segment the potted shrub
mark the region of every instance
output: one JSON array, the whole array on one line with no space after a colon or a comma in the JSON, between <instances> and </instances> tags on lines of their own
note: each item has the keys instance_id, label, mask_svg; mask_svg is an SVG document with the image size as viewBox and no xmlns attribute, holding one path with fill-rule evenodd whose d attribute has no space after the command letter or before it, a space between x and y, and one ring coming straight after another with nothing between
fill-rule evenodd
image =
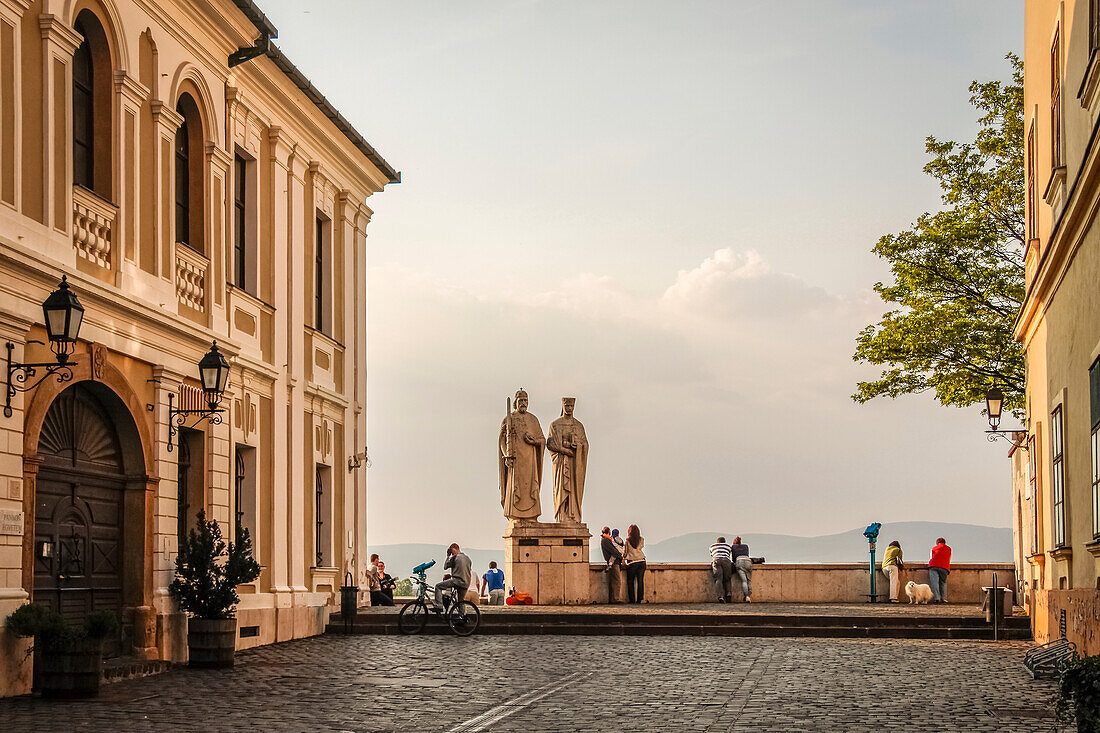
<instances>
[{"instance_id":1,"label":"potted shrub","mask_svg":"<svg viewBox=\"0 0 1100 733\"><path fill-rule=\"evenodd\" d=\"M33 638L34 668L34 688L46 697L86 697L98 694L102 672L102 649L103 639L117 630L119 621L113 612L102 610L89 613L82 629L74 629L57 611L33 604L25 604L11 613L5 621L6 627L17 636Z\"/></svg>"},{"instance_id":2,"label":"potted shrub","mask_svg":"<svg viewBox=\"0 0 1100 733\"><path fill-rule=\"evenodd\" d=\"M1066 664L1060 673L1057 709L1059 719L1066 721L1075 720L1078 731L1100 731L1100 655L1073 659Z\"/></svg>"},{"instance_id":3,"label":"potted shrub","mask_svg":"<svg viewBox=\"0 0 1100 733\"><path fill-rule=\"evenodd\" d=\"M236 590L238 585L256 580L260 573L260 567L253 557L251 539L248 531L237 525L238 542L225 543L218 522L206 518L203 510L197 516L197 525L181 544L176 560L176 576L168 588L170 595L188 616L188 635L189 665L195 667L221 668L233 666L236 637L235 609L239 599Z\"/></svg>"}]
</instances>

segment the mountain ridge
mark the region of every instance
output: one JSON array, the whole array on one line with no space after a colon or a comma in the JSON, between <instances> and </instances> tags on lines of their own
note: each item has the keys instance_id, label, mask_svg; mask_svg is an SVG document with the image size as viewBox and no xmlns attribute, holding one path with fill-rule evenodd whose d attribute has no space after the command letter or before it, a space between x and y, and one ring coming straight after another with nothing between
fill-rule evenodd
<instances>
[{"instance_id":1,"label":"mountain ridge","mask_svg":"<svg viewBox=\"0 0 1100 733\"><path fill-rule=\"evenodd\" d=\"M890 541L897 540L901 543L905 560L915 565L923 565L936 538L942 535L953 549L953 562L1012 562L1012 529L960 523L914 521L883 523L878 540L877 557L881 557ZM742 538L750 547L752 556L764 556L769 563L864 562L868 560L868 545L861 527L842 532L808 537L775 533L742 533ZM442 576L442 566L446 553L446 543L400 543L371 547L371 553L378 553L386 563L388 572L395 577L408 577L413 566L434 558L438 563L428 573L429 582L437 582ZM649 562L709 562L708 546L720 535L732 541L734 534L728 531L686 533L648 544L645 549ZM504 548L494 549L464 548L464 552L470 557L476 574L480 577L487 569L491 560L504 567ZM597 563L601 558L598 543L599 535L593 535L589 557Z\"/></svg>"}]
</instances>

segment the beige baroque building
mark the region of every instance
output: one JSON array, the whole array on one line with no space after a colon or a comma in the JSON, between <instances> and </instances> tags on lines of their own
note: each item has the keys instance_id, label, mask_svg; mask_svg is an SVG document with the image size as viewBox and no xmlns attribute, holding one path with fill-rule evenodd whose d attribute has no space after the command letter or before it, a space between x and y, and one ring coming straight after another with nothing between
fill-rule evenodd
<instances>
[{"instance_id":1,"label":"beige baroque building","mask_svg":"<svg viewBox=\"0 0 1100 733\"><path fill-rule=\"evenodd\" d=\"M19 363L55 361L44 332L42 303L65 276L86 310L69 381L46 380L11 397L12 416L0 418L0 618L27 600L54 606L76 622L94 607L118 610L123 623L118 653L180 661L186 655L185 622L166 594L180 537L202 507L231 533L235 518L251 531L263 572L258 581L240 589L239 647L320 633L345 571L364 567L366 470L355 467L366 447L366 226L372 213L365 200L400 177L269 41L276 31L250 0L0 0L0 353ZM222 424L186 422L169 444L168 404L192 408L201 404L197 363L215 340L232 365ZM31 676L23 642L0 630L0 695L25 692Z\"/></svg>"},{"instance_id":2,"label":"beige baroque building","mask_svg":"<svg viewBox=\"0 0 1100 733\"><path fill-rule=\"evenodd\" d=\"M1025 578L1037 641L1058 637L1063 620L1068 637L1091 654L1100 653L1100 476L1100 226L1095 218L1100 207L1100 2L1080 0L1026 0L1024 102L1026 190L1026 300L1016 325L1016 338L1025 346L1027 358L1026 435L1014 453L1019 555L1026 559Z\"/></svg>"}]
</instances>

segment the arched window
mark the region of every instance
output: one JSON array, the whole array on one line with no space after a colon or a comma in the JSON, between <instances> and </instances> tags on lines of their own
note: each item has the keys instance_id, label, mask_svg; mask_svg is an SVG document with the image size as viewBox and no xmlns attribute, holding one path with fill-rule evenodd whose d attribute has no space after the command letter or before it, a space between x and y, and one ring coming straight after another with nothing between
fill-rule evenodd
<instances>
[{"instance_id":1,"label":"arched window","mask_svg":"<svg viewBox=\"0 0 1100 733\"><path fill-rule=\"evenodd\" d=\"M77 17L74 27L82 39L73 56L72 75L73 159L73 182L95 192L108 201L111 197L111 165L110 161L112 70L111 54L103 28L95 14L85 9Z\"/></svg>"},{"instance_id":2,"label":"arched window","mask_svg":"<svg viewBox=\"0 0 1100 733\"><path fill-rule=\"evenodd\" d=\"M90 189L94 189L94 101L91 52L86 37L75 52L73 62L73 143L74 183Z\"/></svg>"},{"instance_id":3,"label":"arched window","mask_svg":"<svg viewBox=\"0 0 1100 733\"><path fill-rule=\"evenodd\" d=\"M190 166L188 121L185 117L175 136L175 238L178 243L190 244L190 191L189 170ZM176 111L181 111L178 106Z\"/></svg>"},{"instance_id":4,"label":"arched window","mask_svg":"<svg viewBox=\"0 0 1100 733\"><path fill-rule=\"evenodd\" d=\"M176 110L184 118L176 133L174 148L175 214L175 240L199 252L205 251L203 228L203 146L202 125L198 106L192 96L186 92L180 95Z\"/></svg>"}]
</instances>

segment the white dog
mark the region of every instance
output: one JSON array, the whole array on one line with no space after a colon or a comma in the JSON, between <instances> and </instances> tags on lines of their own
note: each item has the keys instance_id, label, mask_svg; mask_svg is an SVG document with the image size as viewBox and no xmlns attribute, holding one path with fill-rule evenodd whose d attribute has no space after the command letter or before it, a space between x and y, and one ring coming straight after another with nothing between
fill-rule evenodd
<instances>
[{"instance_id":1,"label":"white dog","mask_svg":"<svg viewBox=\"0 0 1100 733\"><path fill-rule=\"evenodd\" d=\"M913 581L909 581L905 587L906 593L910 600L910 604L916 603L921 604L928 604L932 599L932 591L930 586L926 584L918 584Z\"/></svg>"}]
</instances>

